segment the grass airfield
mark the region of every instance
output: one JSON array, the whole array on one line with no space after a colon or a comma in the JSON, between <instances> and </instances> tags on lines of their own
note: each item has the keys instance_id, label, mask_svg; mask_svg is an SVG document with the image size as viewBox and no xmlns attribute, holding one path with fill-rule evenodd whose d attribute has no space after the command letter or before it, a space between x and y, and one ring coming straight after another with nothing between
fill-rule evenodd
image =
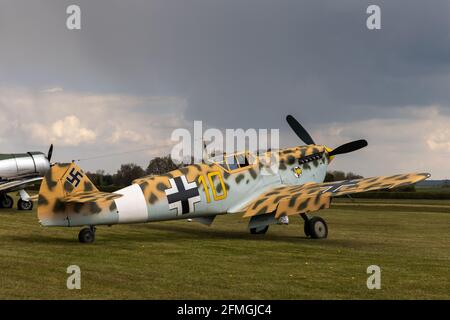
<instances>
[{"instance_id":1,"label":"grass airfield","mask_svg":"<svg viewBox=\"0 0 450 320\"><path fill-rule=\"evenodd\" d=\"M304 237L301 217L291 217L289 226L271 226L266 236L250 235L246 228L247 221L237 215L219 216L210 228L195 222L180 221L135 225L121 225L110 227L98 227L96 242L91 245L79 244L77 238L79 228L44 228L39 225L35 211L27 212L4 209L0 211L0 299L450 299L450 201L394 200L368 200L358 199L354 202L339 198L330 209L322 211L319 215L328 221L329 237L325 240L312 240ZM73 263L81 267L81 290L67 290L66 285L66 268ZM373 264L381 266L381 290L367 290L367 267Z\"/></svg>"}]
</instances>

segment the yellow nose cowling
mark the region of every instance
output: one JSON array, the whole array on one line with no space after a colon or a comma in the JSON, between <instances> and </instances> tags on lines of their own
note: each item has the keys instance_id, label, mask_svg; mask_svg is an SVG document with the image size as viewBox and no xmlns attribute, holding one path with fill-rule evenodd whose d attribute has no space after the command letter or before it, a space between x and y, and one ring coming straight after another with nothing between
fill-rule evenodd
<instances>
[{"instance_id":1,"label":"yellow nose cowling","mask_svg":"<svg viewBox=\"0 0 450 320\"><path fill-rule=\"evenodd\" d=\"M326 146L324 146L327 152L330 153L333 149L330 148ZM334 156L330 156L329 158L329 162L331 162L334 158Z\"/></svg>"}]
</instances>

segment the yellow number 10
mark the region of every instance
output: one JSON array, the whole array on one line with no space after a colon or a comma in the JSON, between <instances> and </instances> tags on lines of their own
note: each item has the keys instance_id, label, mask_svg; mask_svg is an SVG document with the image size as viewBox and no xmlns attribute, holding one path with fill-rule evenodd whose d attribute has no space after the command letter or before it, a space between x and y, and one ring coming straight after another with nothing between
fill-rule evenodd
<instances>
[{"instance_id":1,"label":"yellow number 10","mask_svg":"<svg viewBox=\"0 0 450 320\"><path fill-rule=\"evenodd\" d=\"M221 200L226 198L227 194L227 191L221 174L217 171L213 172L211 172L207 174L208 178L208 181L211 188L214 200L217 201ZM199 183L203 185L205 192L207 203L211 202L209 191L209 189L205 180L204 176L199 176L198 181ZM214 176L218 176L223 192L223 193L218 195L216 188L214 184L213 179Z\"/></svg>"}]
</instances>

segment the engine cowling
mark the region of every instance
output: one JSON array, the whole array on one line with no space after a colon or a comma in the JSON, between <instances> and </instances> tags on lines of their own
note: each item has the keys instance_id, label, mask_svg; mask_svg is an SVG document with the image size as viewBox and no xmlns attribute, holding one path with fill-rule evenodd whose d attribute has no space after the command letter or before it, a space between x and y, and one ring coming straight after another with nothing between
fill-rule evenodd
<instances>
[{"instance_id":1,"label":"engine cowling","mask_svg":"<svg viewBox=\"0 0 450 320\"><path fill-rule=\"evenodd\" d=\"M29 152L22 154L0 154L0 178L3 180L7 180L18 177L29 176L44 176L50 167L50 163L47 158L45 154L40 152Z\"/></svg>"}]
</instances>

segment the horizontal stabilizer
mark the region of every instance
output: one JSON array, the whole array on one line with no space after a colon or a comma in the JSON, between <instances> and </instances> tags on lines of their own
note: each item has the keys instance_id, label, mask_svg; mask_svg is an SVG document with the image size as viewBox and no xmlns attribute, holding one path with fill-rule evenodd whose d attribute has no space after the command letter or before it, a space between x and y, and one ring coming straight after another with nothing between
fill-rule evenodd
<instances>
[{"instance_id":1,"label":"horizontal stabilizer","mask_svg":"<svg viewBox=\"0 0 450 320\"><path fill-rule=\"evenodd\" d=\"M61 199L62 202L71 203L85 203L103 201L108 201L116 199L122 197L122 195L120 194L103 192L97 191L93 191L95 192L85 192L73 193Z\"/></svg>"}]
</instances>

